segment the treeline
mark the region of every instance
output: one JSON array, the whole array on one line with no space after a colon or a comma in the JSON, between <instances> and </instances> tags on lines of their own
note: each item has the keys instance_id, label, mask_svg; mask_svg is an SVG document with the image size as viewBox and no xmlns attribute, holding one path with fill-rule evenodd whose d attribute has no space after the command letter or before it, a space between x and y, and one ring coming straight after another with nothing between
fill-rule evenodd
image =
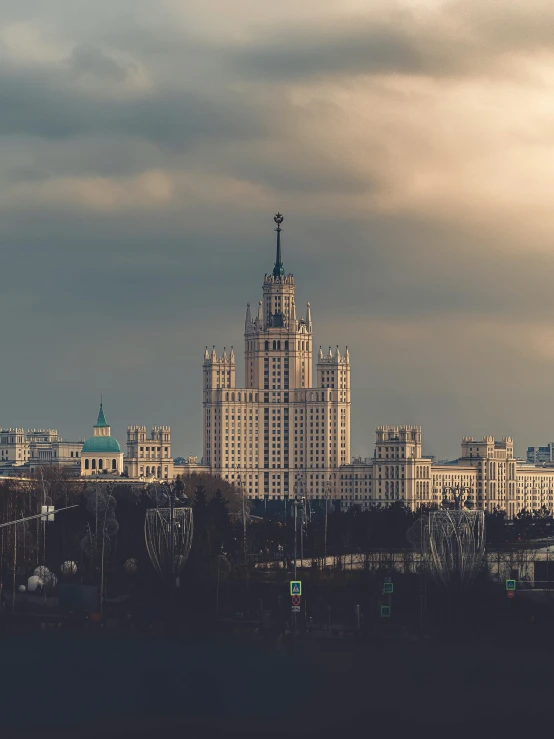
<instances>
[{"instance_id":1,"label":"treeline","mask_svg":"<svg viewBox=\"0 0 554 739\"><path fill-rule=\"evenodd\" d=\"M77 480L54 468L49 468L33 480L0 480L0 524L38 514L42 504L59 508L75 507L57 514L52 524L35 520L0 529L0 554L3 577L13 577L14 562L21 578L39 564L45 564L58 574L64 561L76 562L82 582L96 582L102 564L108 591L113 593L130 585L128 559L137 563L132 581L147 589L155 588L155 578L144 542L144 520L148 508L168 506L168 500L158 484L150 486ZM377 549L397 550L411 548L406 535L416 520L437 507L425 508L413 512L400 503L366 509L355 506L344 512L331 506L325 511L318 503L297 508L296 530L290 504L286 516L255 516L250 514L248 502L237 489L219 478L208 475L194 475L175 482L175 490L185 505L193 507L194 535L185 577L192 580L210 580L235 574L240 578L259 559L267 561L292 559L296 545L296 556L323 561L324 557L341 556ZM554 521L547 509L521 512L514 520L508 520L502 511L485 514L487 543L491 548L514 542L547 538L554 530Z\"/></svg>"}]
</instances>

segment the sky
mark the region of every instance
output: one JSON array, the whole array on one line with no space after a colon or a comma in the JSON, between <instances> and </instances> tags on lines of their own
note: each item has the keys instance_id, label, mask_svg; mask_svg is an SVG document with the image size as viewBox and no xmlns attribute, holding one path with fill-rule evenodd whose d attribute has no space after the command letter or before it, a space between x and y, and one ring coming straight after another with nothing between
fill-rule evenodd
<instances>
[{"instance_id":1,"label":"sky","mask_svg":"<svg viewBox=\"0 0 554 739\"><path fill-rule=\"evenodd\" d=\"M274 257L273 213L283 212L283 265L295 275L298 307L311 301L315 346L348 345L352 363L352 455L371 456L377 424L422 425L425 453L444 459L458 456L462 436L513 436L517 452L554 440L551 416L554 399L554 4L535 0L454 1L264 0L86 0L0 0L0 226L2 346L0 426L55 427L66 440L90 436L101 394L114 435L124 444L127 424L171 424L174 455L202 455L202 365L204 346L235 346L241 383L245 303L256 305Z\"/></svg>"}]
</instances>

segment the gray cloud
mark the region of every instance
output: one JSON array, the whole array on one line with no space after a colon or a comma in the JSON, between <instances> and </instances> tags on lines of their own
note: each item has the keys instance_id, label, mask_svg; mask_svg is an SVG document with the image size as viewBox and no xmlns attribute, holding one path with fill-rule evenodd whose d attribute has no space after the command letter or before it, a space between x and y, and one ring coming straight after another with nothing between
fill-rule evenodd
<instances>
[{"instance_id":1,"label":"gray cloud","mask_svg":"<svg viewBox=\"0 0 554 739\"><path fill-rule=\"evenodd\" d=\"M524 250L508 218L478 225L463 215L445 220L439 206L409 215L399 207L384 214L375 203L378 195L394 185L387 157L397 143L384 135L393 126L419 150L427 143L412 125L412 112L423 100L412 89L384 91L399 106L390 119L380 119L379 97L360 100L354 78L359 75L432 75L448 90L449 74L475 81L481 75L493 87L498 61L551 46L549 18L514 2L482 12L475 3L457 3L438 15L378 17L354 24L336 23L322 11L322 21L278 35L273 27L265 37L249 28L237 39L209 40L152 11L142 21L127 2L125 19L105 4L50 3L11 4L10 16L56 32L72 49L61 63L3 63L0 74L0 199L14 187L20 195L0 206L0 256L5 279L0 298L5 353L1 424L57 425L66 437L86 436L94 419L98 394L105 392L108 417L123 442L126 422L168 422L173 426L176 454L201 452L201 363L204 344L235 345L240 360L245 302L259 299L263 274L273 260L272 212L285 211L284 266L296 274L298 305L312 301L316 344L349 343L353 359L353 453L370 453L376 423L421 422L428 452L454 456L463 433L513 433L519 446L549 440L551 423L543 407L550 393L554 358L547 352L554 304L550 282L554 261L551 251ZM175 174L175 196L168 205L92 211L70 199L44 200L34 196L33 184L47 190L62 177L113 179L159 169ZM548 124L539 113L536 128L514 125L513 138L542 139ZM441 106L455 104L439 97L424 128L440 134ZM438 154L430 150L408 165L426 175ZM344 93L344 108L329 97L326 89L336 86ZM350 137L350 126L369 119L374 124ZM142 74L149 84L133 87L134 75Z\"/></svg>"},{"instance_id":2,"label":"gray cloud","mask_svg":"<svg viewBox=\"0 0 554 739\"><path fill-rule=\"evenodd\" d=\"M459 0L432 10L422 7L416 15L395 3L386 10L376 10L365 18L350 20L327 19L286 29L265 28L262 36L248 46L228 52L241 75L271 81L291 81L313 78L324 79L330 76L389 75L473 76L492 73L521 76L524 72L514 61L513 54L530 54L554 49L554 9L540 0L523 5L516 0L505 3L480 4Z\"/></svg>"},{"instance_id":3,"label":"gray cloud","mask_svg":"<svg viewBox=\"0 0 554 739\"><path fill-rule=\"evenodd\" d=\"M67 63L71 71L75 72L78 76L100 78L110 81L123 82L127 79L131 68L118 62L109 56L93 46L86 44L79 44L74 47L68 60Z\"/></svg>"},{"instance_id":4,"label":"gray cloud","mask_svg":"<svg viewBox=\"0 0 554 739\"><path fill-rule=\"evenodd\" d=\"M75 81L59 70L38 71L25 69L5 69L0 74L0 106L4 112L0 120L0 134L27 135L56 139L91 134L140 136L170 147L185 146L199 139L219 138L240 139L259 136L264 130L263 122L242 95L214 88L209 91L168 89L143 94L130 101L114 95L99 96L88 94L74 84Z\"/></svg>"}]
</instances>

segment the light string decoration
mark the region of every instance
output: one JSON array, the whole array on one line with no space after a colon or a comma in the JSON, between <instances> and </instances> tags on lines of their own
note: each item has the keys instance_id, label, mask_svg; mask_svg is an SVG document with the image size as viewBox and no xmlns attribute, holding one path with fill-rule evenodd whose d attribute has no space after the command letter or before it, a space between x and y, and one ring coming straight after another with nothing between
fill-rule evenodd
<instances>
[{"instance_id":1,"label":"light string decoration","mask_svg":"<svg viewBox=\"0 0 554 739\"><path fill-rule=\"evenodd\" d=\"M161 491L157 491L157 501L169 500L169 507L161 507L151 508L146 511L144 531L146 547L153 566L160 576L171 585L179 587L179 576L185 566L189 556L193 537L193 513L191 507L175 507L176 497L174 487L164 483Z\"/></svg>"}]
</instances>

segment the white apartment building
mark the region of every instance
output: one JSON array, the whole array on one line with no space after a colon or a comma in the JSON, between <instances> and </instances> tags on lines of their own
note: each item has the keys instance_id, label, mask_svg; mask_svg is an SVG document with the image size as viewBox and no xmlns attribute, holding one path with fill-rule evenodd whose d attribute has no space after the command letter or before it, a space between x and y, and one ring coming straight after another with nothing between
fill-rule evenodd
<instances>
[{"instance_id":1,"label":"white apartment building","mask_svg":"<svg viewBox=\"0 0 554 739\"><path fill-rule=\"evenodd\" d=\"M68 468L78 473L80 462L80 453L83 445L83 441L72 442L63 440L55 429L32 429L25 432L23 428L0 429L0 471L7 473L13 468L22 468L31 473L35 473L43 466L55 466Z\"/></svg>"},{"instance_id":2,"label":"white apartment building","mask_svg":"<svg viewBox=\"0 0 554 739\"><path fill-rule=\"evenodd\" d=\"M449 489L464 488L466 499L476 508L491 512L497 509L505 510L510 518L522 510L540 509L544 506L554 513L554 468L537 466L515 459L513 441L509 436L499 441L488 435L477 441L472 437L464 437L462 441L462 455L458 460L447 464L434 464L422 454L421 428L417 426L379 426L376 431L376 440L374 457L363 462L359 459L340 468L337 496L343 510L355 504L365 508L375 505L385 506L399 500L414 511L422 505L440 504Z\"/></svg>"},{"instance_id":3,"label":"white apartment building","mask_svg":"<svg viewBox=\"0 0 554 739\"><path fill-rule=\"evenodd\" d=\"M127 436L127 453L124 459L124 473L131 478L151 478L173 480L174 476L174 463L171 454L171 430L169 426L153 426L149 437L147 437L146 425L133 425L128 427Z\"/></svg>"},{"instance_id":4,"label":"white apartment building","mask_svg":"<svg viewBox=\"0 0 554 739\"><path fill-rule=\"evenodd\" d=\"M247 305L244 334L245 348L245 378L243 387L237 387L234 347L219 356L206 348L203 367L204 462L211 472L244 489L249 497L275 500L299 495L301 490L317 498L336 490L338 468L350 460L350 358L347 347L342 354L338 347L325 353L319 349L316 367L316 384L313 383L313 327L310 303L306 305L305 315L297 316L294 276L284 271L281 254L281 213L275 216L277 239L275 264L272 272L264 276L263 293L255 318Z\"/></svg>"}]
</instances>

